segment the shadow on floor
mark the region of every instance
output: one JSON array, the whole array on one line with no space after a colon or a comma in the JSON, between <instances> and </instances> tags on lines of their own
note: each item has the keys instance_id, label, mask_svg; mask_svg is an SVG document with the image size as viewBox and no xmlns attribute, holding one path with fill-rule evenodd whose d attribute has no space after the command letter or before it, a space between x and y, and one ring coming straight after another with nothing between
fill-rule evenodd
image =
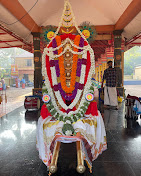
<instances>
[{"instance_id":1,"label":"shadow on floor","mask_svg":"<svg viewBox=\"0 0 141 176\"><path fill-rule=\"evenodd\" d=\"M141 174L141 120L136 121L132 122L126 121L124 111L124 101L118 111L112 110L103 110L101 111L104 121L107 135L107 139L108 149L99 156L93 163L93 172L94 173L90 174L87 169L85 173L81 175L77 173L75 169L76 163L76 149L74 144L68 145L61 145L58 166L58 172L54 176L106 176L140 176ZM36 148L36 133L37 121L39 117L40 113L38 111L30 112L31 111L26 112L23 106L19 108L0 118L0 176L47 176L47 169L46 167L39 158L38 152Z\"/></svg>"}]
</instances>

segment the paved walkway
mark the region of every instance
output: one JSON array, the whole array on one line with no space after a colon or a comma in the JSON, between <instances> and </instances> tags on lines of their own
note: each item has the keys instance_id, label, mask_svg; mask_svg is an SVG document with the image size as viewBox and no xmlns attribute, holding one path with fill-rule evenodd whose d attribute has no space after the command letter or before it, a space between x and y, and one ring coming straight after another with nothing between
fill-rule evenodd
<instances>
[{"instance_id":1,"label":"paved walkway","mask_svg":"<svg viewBox=\"0 0 141 176\"><path fill-rule=\"evenodd\" d=\"M126 95L129 94L134 96L141 97L141 85L125 85L124 88L126 89L125 92Z\"/></svg>"},{"instance_id":2,"label":"paved walkway","mask_svg":"<svg viewBox=\"0 0 141 176\"><path fill-rule=\"evenodd\" d=\"M32 87L26 87L25 89L19 88L11 87L5 91L0 91L0 95L2 96L3 100L3 101L0 105L0 117L24 105L24 102L25 96L32 95ZM6 97L7 99L7 104L6 101Z\"/></svg>"}]
</instances>

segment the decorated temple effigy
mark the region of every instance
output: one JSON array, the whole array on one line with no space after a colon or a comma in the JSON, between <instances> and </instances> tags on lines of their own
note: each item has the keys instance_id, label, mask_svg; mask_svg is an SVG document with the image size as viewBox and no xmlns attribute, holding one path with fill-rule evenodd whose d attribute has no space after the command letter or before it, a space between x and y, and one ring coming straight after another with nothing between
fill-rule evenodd
<instances>
[{"instance_id":1,"label":"decorated temple effigy","mask_svg":"<svg viewBox=\"0 0 141 176\"><path fill-rule=\"evenodd\" d=\"M39 151L39 155L42 160L49 170L50 174L55 173L57 169L57 162L61 143L70 143L75 142L77 147L77 171L82 174L85 170L84 161L85 160L91 173L92 169L92 163L103 151L107 149L106 134L102 117L97 108L97 104L94 99L94 84L91 79L93 74L95 74L95 59L93 50L86 39L90 37L90 32L85 28L80 30L76 24L72 9L70 3L66 0L64 5L64 9L60 23L56 31L50 30L45 33L46 38L51 40L44 50L42 57L42 73L44 77L44 84L42 88L43 97L42 99L44 103L41 109L41 115L38 121L37 138L37 148Z\"/></svg>"}]
</instances>

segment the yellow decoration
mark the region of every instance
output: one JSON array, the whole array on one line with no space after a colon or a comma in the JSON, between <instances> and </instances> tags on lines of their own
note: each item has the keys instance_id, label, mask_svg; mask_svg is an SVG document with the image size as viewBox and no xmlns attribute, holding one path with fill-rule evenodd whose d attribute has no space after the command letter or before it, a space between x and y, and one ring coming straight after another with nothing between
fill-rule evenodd
<instances>
[{"instance_id":1,"label":"yellow decoration","mask_svg":"<svg viewBox=\"0 0 141 176\"><path fill-rule=\"evenodd\" d=\"M103 75L105 70L107 66L107 64L108 63L104 62L102 64L102 75Z\"/></svg>"},{"instance_id":2,"label":"yellow decoration","mask_svg":"<svg viewBox=\"0 0 141 176\"><path fill-rule=\"evenodd\" d=\"M53 31L49 31L47 34L47 38L50 40L54 37L55 33Z\"/></svg>"},{"instance_id":3,"label":"yellow decoration","mask_svg":"<svg viewBox=\"0 0 141 176\"><path fill-rule=\"evenodd\" d=\"M118 98L118 102L121 103L122 102L122 98L120 96L116 97Z\"/></svg>"},{"instance_id":4,"label":"yellow decoration","mask_svg":"<svg viewBox=\"0 0 141 176\"><path fill-rule=\"evenodd\" d=\"M63 33L64 33L68 34L73 32L74 28L73 29L69 31L65 31L62 29L61 28L62 32Z\"/></svg>"},{"instance_id":5,"label":"yellow decoration","mask_svg":"<svg viewBox=\"0 0 141 176\"><path fill-rule=\"evenodd\" d=\"M70 14L63 14L66 16L70 16L71 15L71 11Z\"/></svg>"},{"instance_id":6,"label":"yellow decoration","mask_svg":"<svg viewBox=\"0 0 141 176\"><path fill-rule=\"evenodd\" d=\"M72 18L70 20L66 20L63 18L64 21L68 23L69 22L71 22Z\"/></svg>"},{"instance_id":7,"label":"yellow decoration","mask_svg":"<svg viewBox=\"0 0 141 176\"><path fill-rule=\"evenodd\" d=\"M96 75L96 81L99 81L99 69L98 65L95 69Z\"/></svg>"},{"instance_id":8,"label":"yellow decoration","mask_svg":"<svg viewBox=\"0 0 141 176\"><path fill-rule=\"evenodd\" d=\"M99 65L99 82L102 82L102 65Z\"/></svg>"},{"instance_id":9,"label":"yellow decoration","mask_svg":"<svg viewBox=\"0 0 141 176\"><path fill-rule=\"evenodd\" d=\"M63 27L68 28L72 27L72 24L68 26L67 26L63 24L62 23Z\"/></svg>"},{"instance_id":10,"label":"yellow decoration","mask_svg":"<svg viewBox=\"0 0 141 176\"><path fill-rule=\"evenodd\" d=\"M86 39L90 37L90 33L89 30L83 30L82 33L85 37Z\"/></svg>"}]
</instances>

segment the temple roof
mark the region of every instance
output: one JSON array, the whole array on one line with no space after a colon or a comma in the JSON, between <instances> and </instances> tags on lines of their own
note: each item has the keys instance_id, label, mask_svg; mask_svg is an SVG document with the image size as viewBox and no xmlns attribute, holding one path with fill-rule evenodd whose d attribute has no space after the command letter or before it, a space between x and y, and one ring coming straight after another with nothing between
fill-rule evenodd
<instances>
[{"instance_id":1,"label":"temple roof","mask_svg":"<svg viewBox=\"0 0 141 176\"><path fill-rule=\"evenodd\" d=\"M1 15L0 24L0 48L19 47L31 51L32 37L31 32L36 32L40 31L41 26L53 25L58 26L60 20L64 5L64 0L5 0L1 0L0 5L0 17ZM105 35L112 35L113 30L117 30L124 29L122 36L126 43L127 47L133 45L141 45L141 0L107 0L109 1L101 0L70 0L77 24L80 25L86 21L95 26L98 34ZM98 40L97 44L100 44L100 40Z\"/></svg>"}]
</instances>

